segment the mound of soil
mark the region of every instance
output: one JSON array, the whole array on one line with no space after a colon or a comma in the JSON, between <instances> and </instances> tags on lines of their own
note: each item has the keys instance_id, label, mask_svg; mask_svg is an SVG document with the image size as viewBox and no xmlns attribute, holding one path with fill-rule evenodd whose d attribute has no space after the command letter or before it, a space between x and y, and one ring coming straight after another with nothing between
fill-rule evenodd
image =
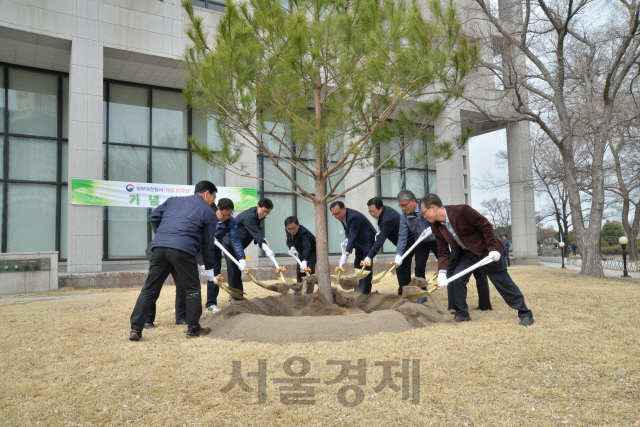
<instances>
[{"instance_id":1,"label":"mound of soil","mask_svg":"<svg viewBox=\"0 0 640 427\"><path fill-rule=\"evenodd\" d=\"M333 287L335 305L327 305L319 293L303 296L296 296L289 294L246 300L224 308L214 315L201 318L201 325L212 329L211 338L282 344L292 342L338 341L352 340L362 336L386 332L398 333L407 330L429 326L434 323L448 321L452 318L436 297L430 297L428 303L422 304L404 299L400 296L375 292L367 295L352 292L346 293Z\"/></svg>"}]
</instances>

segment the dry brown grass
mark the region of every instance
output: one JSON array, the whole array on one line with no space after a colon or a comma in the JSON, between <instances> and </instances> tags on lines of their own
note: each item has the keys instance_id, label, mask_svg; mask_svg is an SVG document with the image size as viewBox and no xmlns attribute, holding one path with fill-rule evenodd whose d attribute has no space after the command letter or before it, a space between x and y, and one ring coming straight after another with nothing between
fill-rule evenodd
<instances>
[{"instance_id":1,"label":"dry brown grass","mask_svg":"<svg viewBox=\"0 0 640 427\"><path fill-rule=\"evenodd\" d=\"M185 340L184 327L174 325L172 312L174 287L166 286L158 303L157 329L145 332L142 342L128 342L129 316L139 292L134 290L96 298L0 304L0 322L4 326L0 338L0 425L233 425L284 426L479 425L631 425L640 421L640 281L579 279L573 271L531 267L511 269L512 276L523 292L537 323L528 329L517 325L518 318L492 287L493 312L472 313L473 323L443 324L397 334L379 334L344 343L316 343L277 345L230 342L206 338ZM271 379L284 377L282 363L291 356L303 356L312 363L309 376L327 381L337 376L338 367L325 365L328 359L367 359L367 380L364 403L354 408L343 407L335 398L338 388L356 381L348 379L337 385L316 384L314 405L286 405L280 402L278 389ZM421 404L401 400L400 393L387 389L377 393L372 390L382 378L382 368L374 366L374 361L399 361L404 358L421 360ZM257 393L235 389L226 394L219 391L229 381L233 360L241 360L246 381L253 388L257 380L245 375L257 368L258 358L267 358L267 404L257 405ZM396 292L394 277L374 288L384 292ZM248 283L250 297L265 296L268 292ZM477 303L475 290L470 291L469 306Z\"/></svg>"}]
</instances>

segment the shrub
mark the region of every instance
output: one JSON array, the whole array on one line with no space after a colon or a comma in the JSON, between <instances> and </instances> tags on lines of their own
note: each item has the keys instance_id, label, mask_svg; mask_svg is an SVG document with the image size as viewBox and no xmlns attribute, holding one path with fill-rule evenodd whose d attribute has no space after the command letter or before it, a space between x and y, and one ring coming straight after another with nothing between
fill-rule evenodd
<instances>
[{"instance_id":1,"label":"shrub","mask_svg":"<svg viewBox=\"0 0 640 427\"><path fill-rule=\"evenodd\" d=\"M603 244L603 247L601 251L602 255L622 255L622 249L620 245L614 246L609 246L605 248Z\"/></svg>"}]
</instances>

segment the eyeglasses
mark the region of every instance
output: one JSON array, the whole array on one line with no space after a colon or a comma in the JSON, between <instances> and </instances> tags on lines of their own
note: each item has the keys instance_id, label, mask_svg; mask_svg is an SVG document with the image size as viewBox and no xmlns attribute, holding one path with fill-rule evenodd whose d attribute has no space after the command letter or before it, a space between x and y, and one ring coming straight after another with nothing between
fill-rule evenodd
<instances>
[{"instance_id":1,"label":"eyeglasses","mask_svg":"<svg viewBox=\"0 0 640 427\"><path fill-rule=\"evenodd\" d=\"M344 210L345 209L341 209L340 211L336 213L332 213L333 216L336 217L340 216Z\"/></svg>"},{"instance_id":2,"label":"eyeglasses","mask_svg":"<svg viewBox=\"0 0 640 427\"><path fill-rule=\"evenodd\" d=\"M430 207L425 210L421 210L421 212L424 218L425 215L426 217L426 211L427 213L429 209L432 209L430 208L434 206L432 206Z\"/></svg>"}]
</instances>

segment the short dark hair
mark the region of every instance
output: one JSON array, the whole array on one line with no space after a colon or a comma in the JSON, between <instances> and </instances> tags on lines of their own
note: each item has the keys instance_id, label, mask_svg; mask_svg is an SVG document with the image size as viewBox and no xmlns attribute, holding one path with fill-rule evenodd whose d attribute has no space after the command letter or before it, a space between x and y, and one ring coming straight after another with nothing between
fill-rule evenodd
<instances>
[{"instance_id":1,"label":"short dark hair","mask_svg":"<svg viewBox=\"0 0 640 427\"><path fill-rule=\"evenodd\" d=\"M216 204L214 201L210 206L213 211L213 212L217 212L218 209Z\"/></svg>"},{"instance_id":2,"label":"short dark hair","mask_svg":"<svg viewBox=\"0 0 640 427\"><path fill-rule=\"evenodd\" d=\"M194 193L197 194L201 194L206 192L207 191L212 194L212 193L217 192L217 188L213 183L209 181L204 180L199 182L198 182L195 187Z\"/></svg>"},{"instance_id":3,"label":"short dark hair","mask_svg":"<svg viewBox=\"0 0 640 427\"><path fill-rule=\"evenodd\" d=\"M284 221L285 228L288 224L294 223L297 225L299 225L298 219L294 216L288 216Z\"/></svg>"},{"instance_id":4,"label":"short dark hair","mask_svg":"<svg viewBox=\"0 0 640 427\"><path fill-rule=\"evenodd\" d=\"M234 204L232 200L228 198L221 198L218 202L218 209L222 211L231 209L232 211L234 208Z\"/></svg>"},{"instance_id":5,"label":"short dark hair","mask_svg":"<svg viewBox=\"0 0 640 427\"><path fill-rule=\"evenodd\" d=\"M508 238L507 234L504 234L501 236L506 237Z\"/></svg>"},{"instance_id":6,"label":"short dark hair","mask_svg":"<svg viewBox=\"0 0 640 427\"><path fill-rule=\"evenodd\" d=\"M273 209L273 204L271 200L267 198L263 198L258 202L258 206L264 208L269 209L269 210Z\"/></svg>"},{"instance_id":7,"label":"short dark hair","mask_svg":"<svg viewBox=\"0 0 640 427\"><path fill-rule=\"evenodd\" d=\"M421 201L422 205L427 208L431 206L442 207L443 205L441 199L435 194L430 193L425 196Z\"/></svg>"},{"instance_id":8,"label":"short dark hair","mask_svg":"<svg viewBox=\"0 0 640 427\"><path fill-rule=\"evenodd\" d=\"M398 193L397 198L398 201L403 200L409 201L414 200L418 201L417 200L415 195L412 191L408 190L403 190Z\"/></svg>"},{"instance_id":9,"label":"short dark hair","mask_svg":"<svg viewBox=\"0 0 640 427\"><path fill-rule=\"evenodd\" d=\"M376 197L369 199L367 203L367 206L375 205L376 209L381 209L384 205L383 200L379 197Z\"/></svg>"},{"instance_id":10,"label":"short dark hair","mask_svg":"<svg viewBox=\"0 0 640 427\"><path fill-rule=\"evenodd\" d=\"M330 206L330 210L337 206L341 209L344 209L345 207L344 203L341 201L334 201Z\"/></svg>"}]
</instances>

